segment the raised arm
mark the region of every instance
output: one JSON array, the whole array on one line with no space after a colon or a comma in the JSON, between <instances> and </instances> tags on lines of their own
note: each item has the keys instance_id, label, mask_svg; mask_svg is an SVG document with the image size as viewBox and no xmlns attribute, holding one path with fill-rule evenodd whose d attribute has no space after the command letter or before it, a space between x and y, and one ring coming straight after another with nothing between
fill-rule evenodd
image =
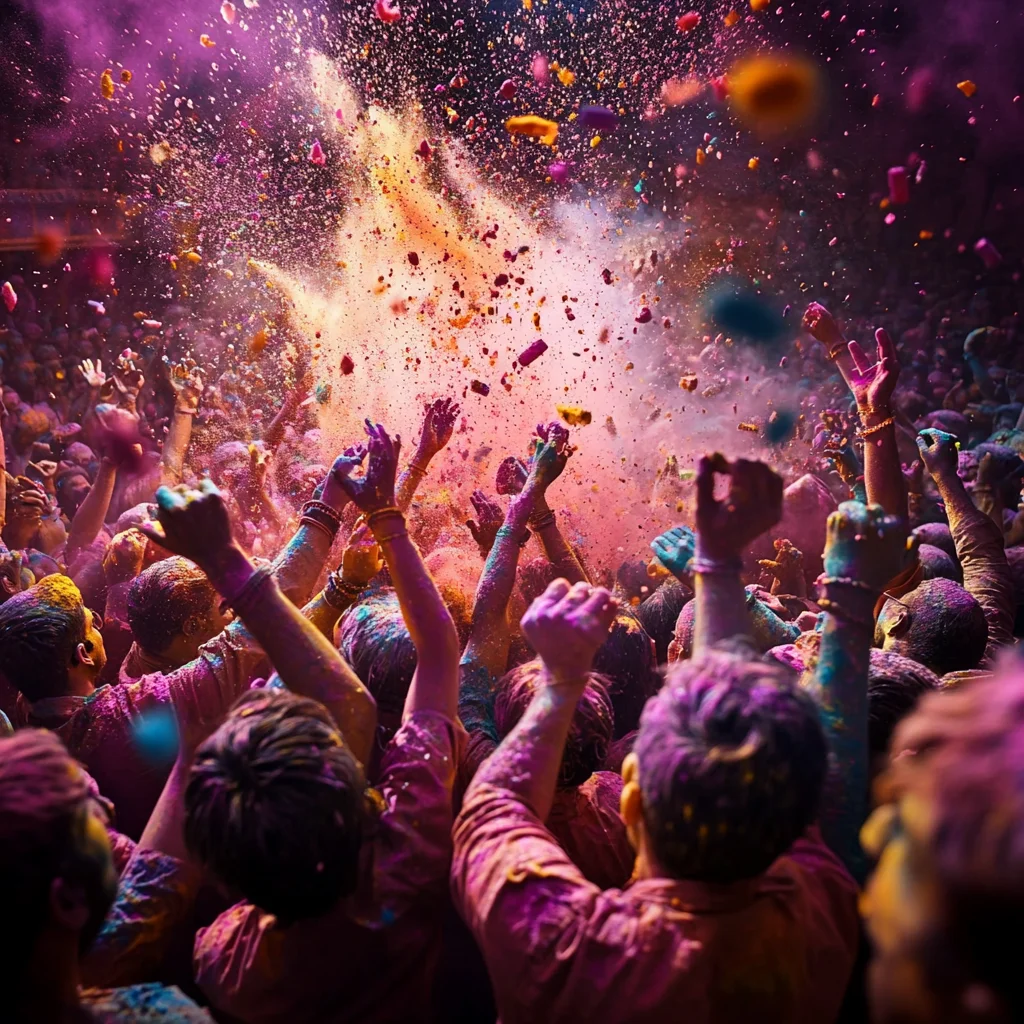
<instances>
[{"instance_id":1,"label":"raised arm","mask_svg":"<svg viewBox=\"0 0 1024 1024\"><path fill-rule=\"evenodd\" d=\"M522 630L544 664L544 676L526 713L475 775L471 788L490 785L512 793L542 821L550 814L567 734L578 702L586 686L596 652L605 639L616 612L617 602L607 590L579 582L571 586L563 579L557 580L533 603L522 621Z\"/></svg>"},{"instance_id":2,"label":"raised arm","mask_svg":"<svg viewBox=\"0 0 1024 1024\"><path fill-rule=\"evenodd\" d=\"M168 376L175 395L174 411L162 451L161 460L165 482L174 483L180 481L191 436L193 420L198 411L203 386L201 377L195 365L182 362L168 367Z\"/></svg>"},{"instance_id":3,"label":"raised arm","mask_svg":"<svg viewBox=\"0 0 1024 1024\"><path fill-rule=\"evenodd\" d=\"M783 486L782 478L763 463L740 459L731 463L720 453L700 458L697 472L696 553L692 565L695 587L695 653L724 639L739 635L753 639L751 618L747 610L747 597L741 580L742 554L750 543L781 519ZM716 473L730 476L730 489L726 500L717 500L714 495Z\"/></svg>"},{"instance_id":4,"label":"raised arm","mask_svg":"<svg viewBox=\"0 0 1024 1024\"><path fill-rule=\"evenodd\" d=\"M992 520L975 506L958 473L958 454L954 437L935 428L919 432L917 443L925 467L932 476L944 504L957 555L963 570L964 586L981 605L988 625L988 639L985 655L986 661L991 662L1003 648L1013 643L1015 604L1012 580L1005 551L1002 531Z\"/></svg>"},{"instance_id":5,"label":"raised arm","mask_svg":"<svg viewBox=\"0 0 1024 1024\"><path fill-rule=\"evenodd\" d=\"M423 425L416 453L397 482L395 505L403 512L408 510L417 488L425 477L431 460L449 443L460 408L451 398L436 400L426 405Z\"/></svg>"},{"instance_id":6,"label":"raised arm","mask_svg":"<svg viewBox=\"0 0 1024 1024\"><path fill-rule=\"evenodd\" d=\"M368 762L376 726L375 701L330 642L320 633L282 593L269 570L255 570L244 553L232 539L228 514L218 490L210 481L204 479L199 490L161 488L157 493L160 533L150 526L141 527L154 541L198 564L265 651L286 686L297 694L320 701L330 711L354 753L364 764Z\"/></svg>"},{"instance_id":7,"label":"raised arm","mask_svg":"<svg viewBox=\"0 0 1024 1024\"><path fill-rule=\"evenodd\" d=\"M820 653L813 684L834 760L822 813L822 832L828 843L857 878L863 879L865 866L858 836L867 812L869 770L867 681L874 626L874 606L886 584L904 568L909 550L906 522L887 514L878 506L866 506L857 502L845 502L829 516L823 575L819 580L819 604L825 613Z\"/></svg>"},{"instance_id":8,"label":"raised arm","mask_svg":"<svg viewBox=\"0 0 1024 1024\"><path fill-rule=\"evenodd\" d=\"M392 440L383 427L367 421L369 459L364 477L346 476L341 482L349 496L364 514L387 564L398 599L403 618L417 653L417 663L403 713L407 717L418 711L435 711L454 721L457 716L459 643L453 620L418 551L408 534L403 514L395 505L395 477L401 442L399 436Z\"/></svg>"},{"instance_id":9,"label":"raised arm","mask_svg":"<svg viewBox=\"0 0 1024 1024\"><path fill-rule=\"evenodd\" d=\"M328 640L333 642L334 630L341 616L358 598L370 582L384 566L380 549L365 523L360 523L351 534L342 556L342 563L338 570L330 574L324 587L303 610L304 614Z\"/></svg>"}]
</instances>

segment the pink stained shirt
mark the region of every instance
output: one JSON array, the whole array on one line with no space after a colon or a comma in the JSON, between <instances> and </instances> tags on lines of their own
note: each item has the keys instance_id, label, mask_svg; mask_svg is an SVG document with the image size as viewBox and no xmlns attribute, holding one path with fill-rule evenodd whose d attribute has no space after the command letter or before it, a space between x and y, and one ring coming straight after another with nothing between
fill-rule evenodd
<instances>
[{"instance_id":1,"label":"pink stained shirt","mask_svg":"<svg viewBox=\"0 0 1024 1024\"><path fill-rule=\"evenodd\" d=\"M171 765L146 759L135 742L134 730L142 714L177 704L189 709L186 714L204 722L218 722L247 685L252 674L266 659L260 647L240 623L233 623L201 648L199 657L169 674L155 673L143 676L129 685L103 686L87 697L68 696L43 699L28 706L27 725L51 729L59 735L73 757L80 761L97 783L102 794L114 804L118 829L132 839L139 839L166 780Z\"/></svg>"},{"instance_id":2,"label":"pink stained shirt","mask_svg":"<svg viewBox=\"0 0 1024 1024\"><path fill-rule=\"evenodd\" d=\"M491 975L502 1024L558 1024L598 1020L603 1024L655 1024L684 1021L688 1024L828 1024L836 1018L855 959L858 942L857 885L814 828L760 878L726 886L667 878L636 881L626 889L601 890L587 881L533 813L514 793L485 784L471 788L455 827L452 887L456 905L479 943Z\"/></svg>"},{"instance_id":3,"label":"pink stained shirt","mask_svg":"<svg viewBox=\"0 0 1024 1024\"><path fill-rule=\"evenodd\" d=\"M457 724L434 712L418 712L409 717L390 741L382 759L378 787L382 806L363 842L358 890L323 916L279 928L275 917L248 903L239 903L197 933L194 950L194 977L212 1006L232 1018L252 1024L259 1022L414 1022L431 1018L431 988L441 940L441 927L451 855L452 798L455 770L465 733Z\"/></svg>"}]
</instances>

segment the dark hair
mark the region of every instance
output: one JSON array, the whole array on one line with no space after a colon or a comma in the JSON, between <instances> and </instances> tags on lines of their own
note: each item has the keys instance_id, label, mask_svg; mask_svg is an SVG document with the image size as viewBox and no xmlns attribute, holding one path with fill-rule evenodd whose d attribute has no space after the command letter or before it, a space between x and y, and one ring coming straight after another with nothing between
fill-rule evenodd
<instances>
[{"instance_id":1,"label":"dark hair","mask_svg":"<svg viewBox=\"0 0 1024 1024\"><path fill-rule=\"evenodd\" d=\"M242 694L219 729L198 748L185 793L185 839L190 852L218 878L264 911L276 915L282 925L325 913L356 887L365 811L363 772L323 705L281 689L258 689Z\"/></svg>"},{"instance_id":2,"label":"dark hair","mask_svg":"<svg viewBox=\"0 0 1024 1024\"><path fill-rule=\"evenodd\" d=\"M601 770L608 754L613 732L613 709L607 690L608 681L592 672L575 710L563 753L558 783L559 788L573 788L586 782L594 772ZM493 701L495 727L499 741L509 734L528 708L543 677L544 669L538 658L508 671L496 684Z\"/></svg>"},{"instance_id":3,"label":"dark hair","mask_svg":"<svg viewBox=\"0 0 1024 1024\"><path fill-rule=\"evenodd\" d=\"M102 871L108 866L82 849L90 789L86 778L55 734L43 729L23 729L0 740L0 873L5 880L4 909L5 926L20 937L18 942L12 944L0 970L6 993L11 984L20 985L24 979L18 977L19 970L28 960L35 938L48 919L52 881L59 877L69 878L88 887L92 901L104 902Z\"/></svg>"},{"instance_id":4,"label":"dark hair","mask_svg":"<svg viewBox=\"0 0 1024 1024\"><path fill-rule=\"evenodd\" d=\"M0 671L30 702L65 694L67 690L69 669L76 659L76 649L85 639L85 611L79 590L67 576L53 574L26 590L12 596L0 606Z\"/></svg>"},{"instance_id":5,"label":"dark hair","mask_svg":"<svg viewBox=\"0 0 1024 1024\"><path fill-rule=\"evenodd\" d=\"M193 616L201 616L208 612L217 596L216 592L205 573L186 558L175 556L154 563L133 580L129 588L126 601L127 617L134 638L144 650L155 655L162 652L183 632L186 621Z\"/></svg>"},{"instance_id":6,"label":"dark hair","mask_svg":"<svg viewBox=\"0 0 1024 1024\"><path fill-rule=\"evenodd\" d=\"M918 537L922 545L930 545L944 551L952 558L956 557L955 545L948 524L944 522L937 522L933 523L924 523L916 527L913 531L913 535Z\"/></svg>"},{"instance_id":7,"label":"dark hair","mask_svg":"<svg viewBox=\"0 0 1024 1024\"><path fill-rule=\"evenodd\" d=\"M814 700L797 686L794 675L779 665L719 649L703 651L691 660L674 664L661 691L646 704L634 750L638 759L645 826L658 862L674 877L724 883L757 877L800 836L816 815L826 772L827 744Z\"/></svg>"},{"instance_id":8,"label":"dark hair","mask_svg":"<svg viewBox=\"0 0 1024 1024\"><path fill-rule=\"evenodd\" d=\"M988 638L988 629L983 610L975 598L959 584L942 577L924 581L901 599L912 611L911 627L900 640L899 652L927 666L938 675L976 667L984 655Z\"/></svg>"},{"instance_id":9,"label":"dark hair","mask_svg":"<svg viewBox=\"0 0 1024 1024\"><path fill-rule=\"evenodd\" d=\"M677 620L682 609L692 598L692 593L673 577L659 587L636 608L636 617L655 644L657 662L660 666L667 662L668 648L673 638Z\"/></svg>"},{"instance_id":10,"label":"dark hair","mask_svg":"<svg viewBox=\"0 0 1024 1024\"><path fill-rule=\"evenodd\" d=\"M618 739L637 728L641 713L649 697L658 691L662 681L658 675L654 643L637 618L627 611L623 610L618 613L608 636L594 658L593 671L608 678L608 690L614 710L614 738Z\"/></svg>"},{"instance_id":11,"label":"dark hair","mask_svg":"<svg viewBox=\"0 0 1024 1024\"><path fill-rule=\"evenodd\" d=\"M923 569L924 579L945 578L962 585L963 581L962 569L958 562L947 554L943 549L926 543L921 543L918 549L918 557Z\"/></svg>"},{"instance_id":12,"label":"dark hair","mask_svg":"<svg viewBox=\"0 0 1024 1024\"><path fill-rule=\"evenodd\" d=\"M1014 635L1018 637L1024 634L1024 547L1016 546L1005 549L1013 586L1015 612Z\"/></svg>"},{"instance_id":13,"label":"dark hair","mask_svg":"<svg viewBox=\"0 0 1024 1024\"><path fill-rule=\"evenodd\" d=\"M401 714L416 665L417 655L394 592L389 590L373 595L347 611L341 620L338 643L342 655L374 697L382 714Z\"/></svg>"},{"instance_id":14,"label":"dark hair","mask_svg":"<svg viewBox=\"0 0 1024 1024\"><path fill-rule=\"evenodd\" d=\"M922 694L942 688L940 678L924 665L894 652L871 648L868 680L869 750L874 754L888 754L893 733L900 721L911 712Z\"/></svg>"}]
</instances>

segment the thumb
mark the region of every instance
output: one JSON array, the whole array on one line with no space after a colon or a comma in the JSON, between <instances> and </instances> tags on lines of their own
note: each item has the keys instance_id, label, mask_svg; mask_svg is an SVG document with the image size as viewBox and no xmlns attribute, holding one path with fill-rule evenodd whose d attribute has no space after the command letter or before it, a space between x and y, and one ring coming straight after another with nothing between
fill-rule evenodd
<instances>
[{"instance_id":1,"label":"thumb","mask_svg":"<svg viewBox=\"0 0 1024 1024\"><path fill-rule=\"evenodd\" d=\"M169 547L167 535L163 529L162 525L157 522L151 523L139 523L136 527L137 530L150 540L165 548Z\"/></svg>"}]
</instances>

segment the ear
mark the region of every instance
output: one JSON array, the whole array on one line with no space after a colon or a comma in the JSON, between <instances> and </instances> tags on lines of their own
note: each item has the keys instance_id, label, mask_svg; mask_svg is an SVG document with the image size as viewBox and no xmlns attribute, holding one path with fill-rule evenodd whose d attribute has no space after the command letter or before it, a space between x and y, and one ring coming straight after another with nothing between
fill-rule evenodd
<instances>
[{"instance_id":1,"label":"ear","mask_svg":"<svg viewBox=\"0 0 1024 1024\"><path fill-rule=\"evenodd\" d=\"M73 884L62 878L58 877L51 882L50 891L50 908L53 919L64 929L74 932L80 932L88 922L90 913L88 903L80 886Z\"/></svg>"},{"instance_id":2,"label":"ear","mask_svg":"<svg viewBox=\"0 0 1024 1024\"><path fill-rule=\"evenodd\" d=\"M198 631L199 625L197 618L194 616L188 616L182 626L182 632L186 637L190 637Z\"/></svg>"},{"instance_id":3,"label":"ear","mask_svg":"<svg viewBox=\"0 0 1024 1024\"><path fill-rule=\"evenodd\" d=\"M79 643L76 648L76 662L88 666L93 667L95 663L92 656L88 651L84 643Z\"/></svg>"},{"instance_id":4,"label":"ear","mask_svg":"<svg viewBox=\"0 0 1024 1024\"><path fill-rule=\"evenodd\" d=\"M907 608L900 606L894 614L885 621L883 628L886 635L894 638L898 638L904 636L909 631L913 617Z\"/></svg>"},{"instance_id":5,"label":"ear","mask_svg":"<svg viewBox=\"0 0 1024 1024\"><path fill-rule=\"evenodd\" d=\"M639 781L638 760L636 754L631 752L624 760L622 768L622 775L624 784L620 797L620 813L632 840L633 832L642 824L643 810L642 795Z\"/></svg>"}]
</instances>

